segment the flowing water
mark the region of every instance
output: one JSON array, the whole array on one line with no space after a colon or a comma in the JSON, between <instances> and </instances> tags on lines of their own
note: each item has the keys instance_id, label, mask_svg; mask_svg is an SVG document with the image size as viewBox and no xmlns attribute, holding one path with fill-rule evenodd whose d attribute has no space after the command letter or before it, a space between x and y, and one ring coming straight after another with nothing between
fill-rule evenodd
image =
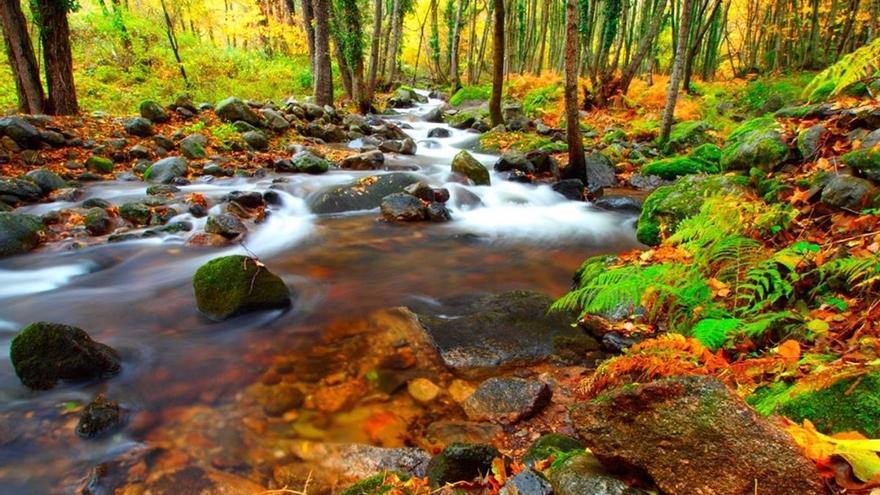
<instances>
[{"instance_id":1,"label":"flowing water","mask_svg":"<svg viewBox=\"0 0 880 495\"><path fill-rule=\"evenodd\" d=\"M251 227L245 246L300 294L291 310L255 313L212 324L197 313L190 278L202 263L221 255L246 252L241 245L220 250L184 247L188 233L165 235L148 239L90 246L54 245L24 256L0 261L0 494L70 493L72 482L84 476L91 467L149 441L150 432L163 429L163 412L172 407L198 405L211 409L230 405L237 393L259 373L248 353L291 353L331 322L360 315L372 309L529 287L557 296L567 290L572 272L586 256L634 247L633 216L598 210L586 203L567 201L548 186L508 182L492 171L492 186L464 186L448 182L451 158L461 149L475 148L478 136L452 128L450 138L428 139L428 130L446 125L426 123L419 117L441 102L432 100L394 118L413 127L405 131L419 143L417 156L387 156L387 164L415 165L430 185L450 187L454 198L465 189L482 199L483 207L451 207L453 222L395 225L379 221L377 210L337 215L311 214L305 199L320 190L366 176L369 172L333 171L322 176L288 175L285 182L274 181L279 177L221 179L182 187L185 193L197 192L218 199L232 191L278 190L281 204L270 207L266 221ZM31 392L18 382L8 358L9 342L16 332L30 321L55 321L78 326L121 352L124 364L122 373L100 383L66 384L47 392ZM70 403L85 404L102 391L134 413L148 410L154 419L147 424L132 425L109 437L94 441L79 440L72 431L77 416L64 413ZM143 198L145 185L138 182L105 182L88 186L87 197L99 197L118 204ZM58 203L29 206L26 210L38 214L74 205ZM473 153L490 170L497 156ZM205 222L185 214L176 219L192 221L196 232Z\"/></svg>"}]
</instances>

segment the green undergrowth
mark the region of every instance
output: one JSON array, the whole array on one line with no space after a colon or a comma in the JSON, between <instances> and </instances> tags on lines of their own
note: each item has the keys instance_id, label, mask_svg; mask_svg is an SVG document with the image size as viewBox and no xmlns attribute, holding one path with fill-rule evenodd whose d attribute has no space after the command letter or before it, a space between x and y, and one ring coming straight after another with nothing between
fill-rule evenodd
<instances>
[{"instance_id":1,"label":"green undergrowth","mask_svg":"<svg viewBox=\"0 0 880 495\"><path fill-rule=\"evenodd\" d=\"M513 151L526 152L534 150L540 150L552 153L567 151L567 145L562 142L557 142L548 137L532 133L520 132L512 132L492 130L481 135L480 140L480 145L482 150L490 152Z\"/></svg>"},{"instance_id":2,"label":"green undergrowth","mask_svg":"<svg viewBox=\"0 0 880 495\"><path fill-rule=\"evenodd\" d=\"M465 86L459 89L449 100L450 105L455 106L459 106L468 103L474 103L487 101L490 97L491 93L491 85L482 85L480 86Z\"/></svg>"}]
</instances>

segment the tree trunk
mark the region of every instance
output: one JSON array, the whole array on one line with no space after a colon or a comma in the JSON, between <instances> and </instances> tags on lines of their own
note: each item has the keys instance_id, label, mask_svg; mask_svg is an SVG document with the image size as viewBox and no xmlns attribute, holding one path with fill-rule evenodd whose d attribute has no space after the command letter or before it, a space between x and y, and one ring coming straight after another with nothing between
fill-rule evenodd
<instances>
[{"instance_id":1,"label":"tree trunk","mask_svg":"<svg viewBox=\"0 0 880 495\"><path fill-rule=\"evenodd\" d=\"M505 33L504 29L505 15L504 0L493 0L494 6L493 47L493 77L492 90L489 104L490 116L493 127L504 123L501 108L501 99L503 88L505 52Z\"/></svg>"},{"instance_id":2,"label":"tree trunk","mask_svg":"<svg viewBox=\"0 0 880 495\"><path fill-rule=\"evenodd\" d=\"M49 113L59 115L73 115L78 113L78 105L73 74L73 66L66 4L59 0L37 0L37 14L39 21L41 39L44 49L43 51L48 91L49 95L47 109Z\"/></svg>"},{"instance_id":3,"label":"tree trunk","mask_svg":"<svg viewBox=\"0 0 880 495\"><path fill-rule=\"evenodd\" d=\"M176 36L174 32L174 26L164 0L160 0L160 4L162 9L166 25L166 34L173 53L177 62L179 71L186 87L189 87L189 83L187 74L179 52L179 49Z\"/></svg>"},{"instance_id":4,"label":"tree trunk","mask_svg":"<svg viewBox=\"0 0 880 495\"><path fill-rule=\"evenodd\" d=\"M538 50L536 67L533 74L540 75L543 69L544 57L546 45L547 31L549 19L550 0L544 0L543 5L542 12L539 48Z\"/></svg>"},{"instance_id":5,"label":"tree trunk","mask_svg":"<svg viewBox=\"0 0 880 495\"><path fill-rule=\"evenodd\" d=\"M315 30L313 26L313 22L314 18L312 0L301 0L301 3L303 15L303 26L306 36L312 75L314 76L316 71L315 54Z\"/></svg>"},{"instance_id":6,"label":"tree trunk","mask_svg":"<svg viewBox=\"0 0 880 495\"><path fill-rule=\"evenodd\" d=\"M315 103L319 105L333 105L333 85L331 67L331 59L329 43L329 0L314 0L315 36L315 62L314 95Z\"/></svg>"},{"instance_id":7,"label":"tree trunk","mask_svg":"<svg viewBox=\"0 0 880 495\"><path fill-rule=\"evenodd\" d=\"M461 25L461 20L463 7L466 0L458 0L457 5L454 28L452 35L452 40L450 58L450 80L452 84L450 93L453 94L461 88L461 83L459 75L459 52Z\"/></svg>"},{"instance_id":8,"label":"tree trunk","mask_svg":"<svg viewBox=\"0 0 880 495\"><path fill-rule=\"evenodd\" d=\"M411 85L415 87L418 73L421 51L424 44L424 33L427 22L430 15L430 10L429 10L422 21L420 27L419 41L416 53L416 58L413 73Z\"/></svg>"},{"instance_id":9,"label":"tree trunk","mask_svg":"<svg viewBox=\"0 0 880 495\"><path fill-rule=\"evenodd\" d=\"M19 111L23 113L38 114L44 112L45 99L39 72L39 67L27 29L27 21L21 9L19 0L3 0L0 4L0 26L2 26L4 42L14 78L18 95Z\"/></svg>"},{"instance_id":10,"label":"tree trunk","mask_svg":"<svg viewBox=\"0 0 880 495\"><path fill-rule=\"evenodd\" d=\"M383 0L374 0L374 16L369 67L369 75L366 89L367 93L366 98L370 101L374 98L378 70L380 39L381 41L382 12Z\"/></svg>"},{"instance_id":11,"label":"tree trunk","mask_svg":"<svg viewBox=\"0 0 880 495\"><path fill-rule=\"evenodd\" d=\"M345 95L350 101L354 101L354 92L351 71L348 62L343 54L340 41L338 39L334 39L334 53L339 69L340 77Z\"/></svg>"},{"instance_id":12,"label":"tree trunk","mask_svg":"<svg viewBox=\"0 0 880 495\"><path fill-rule=\"evenodd\" d=\"M566 0L566 20L564 57L565 69L564 101L569 162L564 174L566 178L579 178L585 184L587 183L585 159L580 124L578 98L578 62L579 42L577 0Z\"/></svg>"},{"instance_id":13,"label":"tree trunk","mask_svg":"<svg viewBox=\"0 0 880 495\"><path fill-rule=\"evenodd\" d=\"M403 15L400 11L400 0L394 0L391 20L392 30L392 35L390 48L387 57L387 61L389 68L388 72L389 76L387 82L393 84L397 76L397 58L399 47L399 43L402 26L402 19Z\"/></svg>"},{"instance_id":14,"label":"tree trunk","mask_svg":"<svg viewBox=\"0 0 880 495\"><path fill-rule=\"evenodd\" d=\"M685 58L687 51L687 42L690 23L691 5L691 0L683 0L683 6L681 12L679 26L678 39L663 116L660 137L660 143L665 144L668 140L674 117L674 112L678 97L680 81L682 77L684 69Z\"/></svg>"},{"instance_id":15,"label":"tree trunk","mask_svg":"<svg viewBox=\"0 0 880 495\"><path fill-rule=\"evenodd\" d=\"M469 84L476 84L480 81L484 63L483 64L489 31L492 24L493 0L487 0L487 16L484 25L484 29L481 38L479 51L477 57L475 77L473 81Z\"/></svg>"}]
</instances>

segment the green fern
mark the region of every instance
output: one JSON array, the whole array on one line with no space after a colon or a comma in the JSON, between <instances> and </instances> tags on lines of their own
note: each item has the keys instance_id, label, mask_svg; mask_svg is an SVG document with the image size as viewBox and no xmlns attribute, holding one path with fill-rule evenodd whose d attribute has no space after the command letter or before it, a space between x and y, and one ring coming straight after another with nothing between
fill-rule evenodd
<instances>
[{"instance_id":1,"label":"green fern","mask_svg":"<svg viewBox=\"0 0 880 495\"><path fill-rule=\"evenodd\" d=\"M841 289L847 292L868 292L875 289L880 278L880 257L875 256L838 258L827 262L814 271L819 280L813 292L816 293L842 285Z\"/></svg>"},{"instance_id":2,"label":"green fern","mask_svg":"<svg viewBox=\"0 0 880 495\"><path fill-rule=\"evenodd\" d=\"M834 64L830 66L817 75L803 91L802 96L811 100L825 99L836 95L853 84L875 77L880 69L880 37L868 44L863 46L851 53L846 55ZM833 85L833 89L826 91Z\"/></svg>"},{"instance_id":3,"label":"green fern","mask_svg":"<svg viewBox=\"0 0 880 495\"><path fill-rule=\"evenodd\" d=\"M763 340L769 332L781 326L783 329L789 326L786 322L799 321L792 312L784 311L759 315L753 319L747 320L736 318L709 318L701 320L692 328L691 335L707 347L714 351L740 336L744 336L753 340Z\"/></svg>"}]
</instances>

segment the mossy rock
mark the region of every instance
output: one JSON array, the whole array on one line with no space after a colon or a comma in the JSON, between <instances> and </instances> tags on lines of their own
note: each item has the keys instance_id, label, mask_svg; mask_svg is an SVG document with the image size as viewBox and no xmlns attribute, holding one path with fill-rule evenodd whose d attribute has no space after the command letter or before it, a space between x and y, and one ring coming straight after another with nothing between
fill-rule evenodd
<instances>
[{"instance_id":1,"label":"mossy rock","mask_svg":"<svg viewBox=\"0 0 880 495\"><path fill-rule=\"evenodd\" d=\"M655 175L667 180L671 180L686 175L705 173L713 173L718 171L716 166L706 162L683 156L678 156L652 162L642 168L642 175Z\"/></svg>"},{"instance_id":2,"label":"mossy rock","mask_svg":"<svg viewBox=\"0 0 880 495\"><path fill-rule=\"evenodd\" d=\"M254 258L238 255L215 258L199 268L194 275L193 284L197 306L204 315L215 321L222 321L232 316L251 311L284 308L290 305L290 291L281 278L271 272L260 262Z\"/></svg>"},{"instance_id":3,"label":"mossy rock","mask_svg":"<svg viewBox=\"0 0 880 495\"><path fill-rule=\"evenodd\" d=\"M470 179L476 185L490 185L490 175L488 169L466 151L462 149L453 159L451 167L452 172L461 174Z\"/></svg>"},{"instance_id":4,"label":"mossy rock","mask_svg":"<svg viewBox=\"0 0 880 495\"><path fill-rule=\"evenodd\" d=\"M340 495L383 495L390 491L395 487L385 484L390 474L393 475L402 481L407 481L410 477L404 473L380 473L364 479L342 491Z\"/></svg>"},{"instance_id":5,"label":"mossy rock","mask_svg":"<svg viewBox=\"0 0 880 495\"><path fill-rule=\"evenodd\" d=\"M845 154L841 157L841 161L849 167L860 172L875 182L880 182L880 147L874 147L872 148L863 148L855 150Z\"/></svg>"},{"instance_id":6,"label":"mossy rock","mask_svg":"<svg viewBox=\"0 0 880 495\"><path fill-rule=\"evenodd\" d=\"M430 461L427 468L427 476L432 487L436 488L449 483L454 483L462 481L471 481L480 474L485 474L490 471L493 459L502 456L497 449L491 445L477 444L452 443Z\"/></svg>"},{"instance_id":7,"label":"mossy rock","mask_svg":"<svg viewBox=\"0 0 880 495\"><path fill-rule=\"evenodd\" d=\"M107 174L112 172L114 167L112 160L101 156L93 155L86 160L85 165L86 169L96 173Z\"/></svg>"},{"instance_id":8,"label":"mossy rock","mask_svg":"<svg viewBox=\"0 0 880 495\"><path fill-rule=\"evenodd\" d=\"M721 157L721 148L716 145L709 143L707 143L694 148L691 152L689 156L693 159L702 161L706 163L717 165L719 164Z\"/></svg>"},{"instance_id":9,"label":"mossy rock","mask_svg":"<svg viewBox=\"0 0 880 495\"><path fill-rule=\"evenodd\" d=\"M12 341L10 348L10 358L17 375L25 386L34 389L43 390L52 389L60 380L77 381L89 380L118 372L120 368L120 359L115 350L103 344L96 342L82 329L62 324L39 322L29 325L20 331Z\"/></svg>"},{"instance_id":10,"label":"mossy rock","mask_svg":"<svg viewBox=\"0 0 880 495\"><path fill-rule=\"evenodd\" d=\"M780 384L757 391L749 400L759 411L765 414L778 413L796 422L811 421L819 430L829 434L850 431L857 431L873 438L880 436L880 372L873 372L862 376L838 380L830 386L819 391L797 392L797 385L790 387Z\"/></svg>"},{"instance_id":11,"label":"mossy rock","mask_svg":"<svg viewBox=\"0 0 880 495\"><path fill-rule=\"evenodd\" d=\"M745 122L728 137L727 142L722 149L720 163L722 170L749 170L754 167L767 172L772 172L789 157L789 147L783 139L783 130L773 117L762 117Z\"/></svg>"},{"instance_id":12,"label":"mossy rock","mask_svg":"<svg viewBox=\"0 0 880 495\"><path fill-rule=\"evenodd\" d=\"M39 217L33 215L10 212L0 212L0 257L24 254L34 249L41 244L44 227Z\"/></svg>"},{"instance_id":13,"label":"mossy rock","mask_svg":"<svg viewBox=\"0 0 880 495\"><path fill-rule=\"evenodd\" d=\"M736 176L714 175L689 175L681 178L675 183L657 188L645 201L637 227L637 239L645 245L658 245L664 237L673 233L680 221L698 213L706 196L724 192L742 191L747 182L747 178Z\"/></svg>"},{"instance_id":14,"label":"mossy rock","mask_svg":"<svg viewBox=\"0 0 880 495\"><path fill-rule=\"evenodd\" d=\"M448 102L453 106L458 106L469 103L484 102L490 98L491 94L491 86L464 86L454 93Z\"/></svg>"},{"instance_id":15,"label":"mossy rock","mask_svg":"<svg viewBox=\"0 0 880 495\"><path fill-rule=\"evenodd\" d=\"M457 112L454 114L448 115L446 119L448 124L452 127L458 129L465 129L469 128L478 121L482 120L483 115L478 111L465 110Z\"/></svg>"},{"instance_id":16,"label":"mossy rock","mask_svg":"<svg viewBox=\"0 0 880 495\"><path fill-rule=\"evenodd\" d=\"M601 141L606 144L610 144L616 142L625 142L628 138L626 132L620 129L615 129L603 135Z\"/></svg>"},{"instance_id":17,"label":"mossy rock","mask_svg":"<svg viewBox=\"0 0 880 495\"><path fill-rule=\"evenodd\" d=\"M686 121L673 125L667 142L663 144L664 151L668 153L680 153L695 146L698 146L705 143L710 139L707 133L712 127L705 121Z\"/></svg>"},{"instance_id":18,"label":"mossy rock","mask_svg":"<svg viewBox=\"0 0 880 495\"><path fill-rule=\"evenodd\" d=\"M543 435L531 445L522 460L526 465L531 466L537 462L562 453L566 453L576 451L581 451L585 449L585 445L578 439L569 436L556 433L551 433Z\"/></svg>"}]
</instances>

